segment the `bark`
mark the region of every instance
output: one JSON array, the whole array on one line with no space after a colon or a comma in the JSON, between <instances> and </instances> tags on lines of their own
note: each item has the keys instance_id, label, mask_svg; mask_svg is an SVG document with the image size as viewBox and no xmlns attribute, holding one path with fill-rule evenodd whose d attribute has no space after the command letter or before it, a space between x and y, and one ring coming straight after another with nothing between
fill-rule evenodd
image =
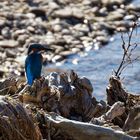
<instances>
[{"instance_id":1,"label":"bark","mask_svg":"<svg viewBox=\"0 0 140 140\"><path fill-rule=\"evenodd\" d=\"M96 124L101 125L106 124L110 122L116 117L121 116L125 111L124 103L117 101L119 102L114 103L114 105L112 105L112 106L106 113L101 116L97 118L92 118L90 122L94 124Z\"/></svg>"},{"instance_id":2,"label":"bark","mask_svg":"<svg viewBox=\"0 0 140 140\"><path fill-rule=\"evenodd\" d=\"M127 135L122 132L115 131L112 129L99 126L87 123L80 122L76 121L69 120L58 115L54 113L50 113L52 114L45 114L46 123L51 123L51 127L53 127L59 129L60 129L60 133L63 133L73 138L73 140L87 140L85 139L91 140L95 139L102 140L110 140L108 139L115 140L135 140L135 138Z\"/></svg>"},{"instance_id":3,"label":"bark","mask_svg":"<svg viewBox=\"0 0 140 140\"><path fill-rule=\"evenodd\" d=\"M34 124L33 119L30 115L31 113L26 111L24 107L20 104L14 100L13 99L9 99L3 96L0 96L0 139L7 140L28 140L26 139L35 140L41 140L42 138L40 131L37 125L38 124Z\"/></svg>"}]
</instances>

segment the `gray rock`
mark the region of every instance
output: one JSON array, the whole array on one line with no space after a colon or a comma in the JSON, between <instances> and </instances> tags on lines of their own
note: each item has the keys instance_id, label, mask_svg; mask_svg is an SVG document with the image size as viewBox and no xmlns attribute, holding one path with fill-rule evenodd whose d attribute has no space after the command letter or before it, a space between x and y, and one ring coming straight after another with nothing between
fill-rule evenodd
<instances>
[{"instance_id":1,"label":"gray rock","mask_svg":"<svg viewBox=\"0 0 140 140\"><path fill-rule=\"evenodd\" d=\"M5 25L6 21L6 19L0 19L0 27L3 27Z\"/></svg>"},{"instance_id":2,"label":"gray rock","mask_svg":"<svg viewBox=\"0 0 140 140\"><path fill-rule=\"evenodd\" d=\"M71 51L62 51L64 52L60 52L59 54L64 57L65 57L75 54Z\"/></svg>"},{"instance_id":3,"label":"gray rock","mask_svg":"<svg viewBox=\"0 0 140 140\"><path fill-rule=\"evenodd\" d=\"M25 44L27 38L28 40L29 36L30 35L24 34L23 35L19 35L17 39L17 41L21 44Z\"/></svg>"},{"instance_id":4,"label":"gray rock","mask_svg":"<svg viewBox=\"0 0 140 140\"><path fill-rule=\"evenodd\" d=\"M62 46L56 45L51 45L51 47L55 50L55 54L58 54L60 52L65 50L66 49Z\"/></svg>"},{"instance_id":5,"label":"gray rock","mask_svg":"<svg viewBox=\"0 0 140 140\"><path fill-rule=\"evenodd\" d=\"M64 58L60 55L56 55L52 58L52 62L55 62L53 63L58 62L59 62L63 60Z\"/></svg>"},{"instance_id":6,"label":"gray rock","mask_svg":"<svg viewBox=\"0 0 140 140\"><path fill-rule=\"evenodd\" d=\"M70 35L71 34L70 30L69 30L65 28L61 30L63 31L61 32L63 36L64 35Z\"/></svg>"},{"instance_id":7,"label":"gray rock","mask_svg":"<svg viewBox=\"0 0 140 140\"><path fill-rule=\"evenodd\" d=\"M4 41L0 41L0 47L5 48L16 48L18 45L18 41L12 40L2 40Z\"/></svg>"},{"instance_id":8,"label":"gray rock","mask_svg":"<svg viewBox=\"0 0 140 140\"><path fill-rule=\"evenodd\" d=\"M49 5L50 9L54 9L52 10L57 9L59 8L59 5L53 1L49 1L48 7Z\"/></svg>"},{"instance_id":9,"label":"gray rock","mask_svg":"<svg viewBox=\"0 0 140 140\"><path fill-rule=\"evenodd\" d=\"M124 18L124 20L135 20L136 19L135 15L126 15Z\"/></svg>"},{"instance_id":10,"label":"gray rock","mask_svg":"<svg viewBox=\"0 0 140 140\"><path fill-rule=\"evenodd\" d=\"M20 29L22 30L15 30L12 34L12 38L17 39L19 35L26 34L28 34L28 31L24 29Z\"/></svg>"},{"instance_id":11,"label":"gray rock","mask_svg":"<svg viewBox=\"0 0 140 140\"><path fill-rule=\"evenodd\" d=\"M35 32L35 28L32 26L28 26L27 29L29 32L34 33Z\"/></svg>"},{"instance_id":12,"label":"gray rock","mask_svg":"<svg viewBox=\"0 0 140 140\"><path fill-rule=\"evenodd\" d=\"M73 27L73 30L74 28L77 32L78 31L85 33L88 33L89 31L89 27L88 29L87 25L83 24L78 24Z\"/></svg>"},{"instance_id":13,"label":"gray rock","mask_svg":"<svg viewBox=\"0 0 140 140\"><path fill-rule=\"evenodd\" d=\"M67 44L68 43L69 44L70 42L71 44L74 39L74 37L70 35L63 35L63 37Z\"/></svg>"},{"instance_id":14,"label":"gray rock","mask_svg":"<svg viewBox=\"0 0 140 140\"><path fill-rule=\"evenodd\" d=\"M69 7L65 7L67 8L56 10L53 14L53 16L63 18L72 16L72 9Z\"/></svg>"},{"instance_id":15,"label":"gray rock","mask_svg":"<svg viewBox=\"0 0 140 140\"><path fill-rule=\"evenodd\" d=\"M47 43L49 45L53 44L56 40L56 39L52 32L48 32L46 36L44 36Z\"/></svg>"},{"instance_id":16,"label":"gray rock","mask_svg":"<svg viewBox=\"0 0 140 140\"><path fill-rule=\"evenodd\" d=\"M6 27L1 30L1 34L4 38L8 39L12 36L11 35L9 27Z\"/></svg>"},{"instance_id":17,"label":"gray rock","mask_svg":"<svg viewBox=\"0 0 140 140\"><path fill-rule=\"evenodd\" d=\"M83 12L82 12L81 8L74 7L73 9L72 7L72 13L74 17L79 18L79 19L84 18Z\"/></svg>"},{"instance_id":18,"label":"gray rock","mask_svg":"<svg viewBox=\"0 0 140 140\"><path fill-rule=\"evenodd\" d=\"M82 12L79 8L73 7L65 7L64 9L60 9L55 11L53 14L54 17L66 18L70 17L74 16L72 17L78 18L79 18L79 19L84 17L83 13Z\"/></svg>"},{"instance_id":19,"label":"gray rock","mask_svg":"<svg viewBox=\"0 0 140 140\"><path fill-rule=\"evenodd\" d=\"M77 48L73 48L70 50L74 53L79 53L81 51L80 48L79 48L75 47Z\"/></svg>"},{"instance_id":20,"label":"gray rock","mask_svg":"<svg viewBox=\"0 0 140 140\"><path fill-rule=\"evenodd\" d=\"M126 6L126 8L129 12L132 11L140 12L140 5L136 5L130 4Z\"/></svg>"},{"instance_id":21,"label":"gray rock","mask_svg":"<svg viewBox=\"0 0 140 140\"><path fill-rule=\"evenodd\" d=\"M30 9L30 12L36 15L36 17L41 17L42 19L46 19L47 17L46 16L46 12L43 8L39 7L41 8L35 7L34 7Z\"/></svg>"},{"instance_id":22,"label":"gray rock","mask_svg":"<svg viewBox=\"0 0 140 140\"><path fill-rule=\"evenodd\" d=\"M99 36L96 38L97 42L101 42L103 44L107 44L109 40L107 37L108 36Z\"/></svg>"},{"instance_id":23,"label":"gray rock","mask_svg":"<svg viewBox=\"0 0 140 140\"><path fill-rule=\"evenodd\" d=\"M60 32L62 29L61 25L57 25L59 24L53 26L54 33L55 32Z\"/></svg>"},{"instance_id":24,"label":"gray rock","mask_svg":"<svg viewBox=\"0 0 140 140\"><path fill-rule=\"evenodd\" d=\"M6 50L6 57L15 58L16 58L16 54L15 50L7 49Z\"/></svg>"},{"instance_id":25,"label":"gray rock","mask_svg":"<svg viewBox=\"0 0 140 140\"><path fill-rule=\"evenodd\" d=\"M102 4L105 5L113 5L117 4L118 5L122 4L127 0L101 0Z\"/></svg>"},{"instance_id":26,"label":"gray rock","mask_svg":"<svg viewBox=\"0 0 140 140\"><path fill-rule=\"evenodd\" d=\"M118 20L122 20L124 16L124 13L117 11L113 11L112 13L111 11L107 17L107 20L110 21Z\"/></svg>"}]
</instances>

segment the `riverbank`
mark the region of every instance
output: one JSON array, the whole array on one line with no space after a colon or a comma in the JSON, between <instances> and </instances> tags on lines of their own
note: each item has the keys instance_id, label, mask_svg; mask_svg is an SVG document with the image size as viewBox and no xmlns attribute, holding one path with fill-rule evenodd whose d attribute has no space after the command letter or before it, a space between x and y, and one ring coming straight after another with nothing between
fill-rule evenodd
<instances>
[{"instance_id":1,"label":"riverbank","mask_svg":"<svg viewBox=\"0 0 140 140\"><path fill-rule=\"evenodd\" d=\"M44 54L47 61L51 63L62 62L70 56L93 48L98 49L103 45L107 44L110 40L110 36L115 33L121 31L126 31L132 26L132 21L136 19L137 15L140 11L140 8L129 4L127 0L112 0L111 2L107 0L106 1L102 0L100 1L96 0L92 1L86 0L80 1L71 1L67 0L63 1L51 1L45 2L41 0L31 1L20 0L18 1L4 1L0 3L1 8L1 12L0 16L1 21L0 28L1 32L0 39L0 44L1 64L0 73L1 79L10 75L24 75L24 59L26 55L26 48L30 42L38 42L47 45L55 50L55 52L48 54Z\"/></svg>"}]
</instances>

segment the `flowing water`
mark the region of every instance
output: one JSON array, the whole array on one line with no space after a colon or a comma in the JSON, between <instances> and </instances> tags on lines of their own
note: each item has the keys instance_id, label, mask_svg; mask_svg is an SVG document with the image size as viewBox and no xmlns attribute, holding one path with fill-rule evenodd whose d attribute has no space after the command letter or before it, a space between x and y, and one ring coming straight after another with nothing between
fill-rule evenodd
<instances>
[{"instance_id":1,"label":"flowing water","mask_svg":"<svg viewBox=\"0 0 140 140\"><path fill-rule=\"evenodd\" d=\"M68 70L71 69L75 70L80 76L85 76L90 79L93 85L94 89L93 95L98 99L105 99L106 92L105 91L106 87L108 84L109 77L111 76L112 72L113 69L117 69L121 61L123 51L121 47L122 42L121 40L121 36L122 35L118 34L114 36L114 41L111 42L107 45L98 50L92 50L88 52L85 53L85 56L79 57L81 56L75 56L68 59L67 62L61 65L52 65L48 66L50 67ZM139 94L140 92L140 61L137 61L132 64L129 65L126 70L122 72L121 78L123 78L123 83L126 89L130 92L134 92L135 94ZM133 42L138 43L140 43L140 30L138 30L136 35L133 38ZM133 53L133 57L136 57L140 55L140 47L139 44L137 48ZM73 64L74 61L77 61L77 64Z\"/></svg>"},{"instance_id":2,"label":"flowing water","mask_svg":"<svg viewBox=\"0 0 140 140\"><path fill-rule=\"evenodd\" d=\"M121 36L121 34L119 33L112 37L114 41L111 41L105 46L99 49L94 49L94 48L88 52L86 52L81 56L79 55L70 57L64 64L60 65L56 64L57 65L50 65L49 68L54 67L52 68L57 68L67 70L73 69L77 72L79 76L86 76L91 82L94 88L93 96L95 96L98 100L107 98L106 97L106 86L108 85L109 77L111 76L112 72L113 69L117 69L120 63L122 58L123 50L121 47L122 43ZM140 94L140 60L139 60L128 66L126 70L122 72L121 76L124 87L130 92L136 94ZM134 32L133 36L132 43L137 43L138 45L136 49L133 53L133 58L140 56L140 28L139 28ZM134 2L135 4L139 4L139 0L135 0ZM127 38L125 34L126 43L128 38L128 36Z\"/></svg>"}]
</instances>

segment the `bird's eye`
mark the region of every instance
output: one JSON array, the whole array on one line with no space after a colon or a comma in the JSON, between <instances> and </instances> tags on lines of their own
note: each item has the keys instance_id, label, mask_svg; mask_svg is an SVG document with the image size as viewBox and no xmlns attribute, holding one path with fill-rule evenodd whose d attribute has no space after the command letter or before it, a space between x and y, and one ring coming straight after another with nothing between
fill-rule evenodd
<instances>
[{"instance_id":1,"label":"bird's eye","mask_svg":"<svg viewBox=\"0 0 140 140\"><path fill-rule=\"evenodd\" d=\"M35 48L33 48L32 51L37 51L37 49Z\"/></svg>"}]
</instances>

